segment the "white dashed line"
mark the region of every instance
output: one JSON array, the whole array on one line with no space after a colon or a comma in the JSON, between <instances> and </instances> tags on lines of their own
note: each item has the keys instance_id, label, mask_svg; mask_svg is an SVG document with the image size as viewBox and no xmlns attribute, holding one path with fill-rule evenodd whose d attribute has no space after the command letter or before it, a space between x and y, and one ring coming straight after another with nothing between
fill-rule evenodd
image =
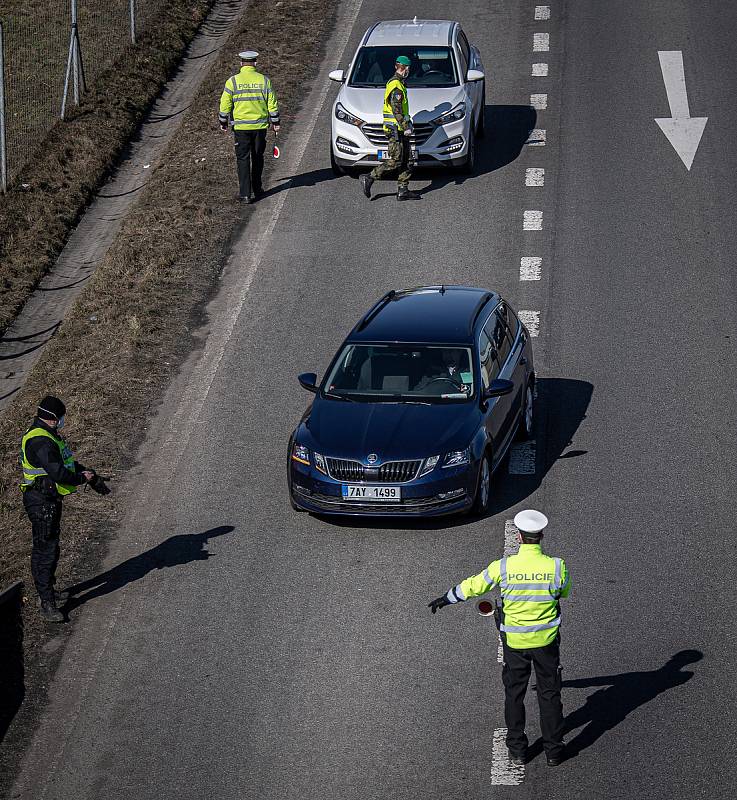
<instances>
[{"instance_id":1,"label":"white dashed line","mask_svg":"<svg viewBox=\"0 0 737 800\"><path fill-rule=\"evenodd\" d=\"M544 186L545 178L545 172L544 168L527 168L525 175L525 184L529 187L537 187Z\"/></svg>"},{"instance_id":2,"label":"white dashed line","mask_svg":"<svg viewBox=\"0 0 737 800\"><path fill-rule=\"evenodd\" d=\"M544 5L540 6L536 6L534 20L546 20L550 19L551 12L550 7L551 6Z\"/></svg>"},{"instance_id":3,"label":"white dashed line","mask_svg":"<svg viewBox=\"0 0 737 800\"><path fill-rule=\"evenodd\" d=\"M533 33L533 52L548 52L550 48L550 33Z\"/></svg>"},{"instance_id":4,"label":"white dashed line","mask_svg":"<svg viewBox=\"0 0 737 800\"><path fill-rule=\"evenodd\" d=\"M547 99L548 97L546 93L538 93L530 95L530 106L537 110L543 110L547 109Z\"/></svg>"},{"instance_id":5,"label":"white dashed line","mask_svg":"<svg viewBox=\"0 0 737 800\"><path fill-rule=\"evenodd\" d=\"M532 440L526 442L516 443L510 448L509 465L508 471L510 475L534 475L536 471L536 442Z\"/></svg>"},{"instance_id":6,"label":"white dashed line","mask_svg":"<svg viewBox=\"0 0 737 800\"><path fill-rule=\"evenodd\" d=\"M491 785L514 786L523 783L525 773L524 766L519 766L511 763L506 743L507 728L496 728L493 733L492 748Z\"/></svg>"},{"instance_id":7,"label":"white dashed line","mask_svg":"<svg viewBox=\"0 0 737 800\"><path fill-rule=\"evenodd\" d=\"M532 63L532 76L537 77L544 77L548 76L548 63Z\"/></svg>"},{"instance_id":8,"label":"white dashed line","mask_svg":"<svg viewBox=\"0 0 737 800\"><path fill-rule=\"evenodd\" d=\"M530 310L522 310L518 312L518 316L523 323L527 328L531 337L534 338L539 336L540 326L540 311Z\"/></svg>"},{"instance_id":9,"label":"white dashed line","mask_svg":"<svg viewBox=\"0 0 737 800\"><path fill-rule=\"evenodd\" d=\"M519 277L520 281L534 281L541 280L542 261L542 257L522 257L520 261L520 268Z\"/></svg>"},{"instance_id":10,"label":"white dashed line","mask_svg":"<svg viewBox=\"0 0 737 800\"><path fill-rule=\"evenodd\" d=\"M523 230L542 230L543 216L543 212L539 210L525 210L523 217Z\"/></svg>"},{"instance_id":11,"label":"white dashed line","mask_svg":"<svg viewBox=\"0 0 737 800\"><path fill-rule=\"evenodd\" d=\"M506 520L504 534L504 556L509 556L518 552L519 544L517 537L518 529L514 524L513 520ZM498 663L503 663L503 647L498 633L498 646L497 659Z\"/></svg>"},{"instance_id":12,"label":"white dashed line","mask_svg":"<svg viewBox=\"0 0 737 800\"><path fill-rule=\"evenodd\" d=\"M546 129L533 129L530 134L527 140L526 144L530 146L545 146L546 142Z\"/></svg>"}]
</instances>

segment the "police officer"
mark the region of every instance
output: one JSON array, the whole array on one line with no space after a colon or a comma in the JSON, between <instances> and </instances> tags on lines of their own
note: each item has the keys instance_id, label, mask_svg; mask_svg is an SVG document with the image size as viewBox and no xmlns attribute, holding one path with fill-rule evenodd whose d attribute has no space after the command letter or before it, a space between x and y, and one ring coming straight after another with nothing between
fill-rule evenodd
<instances>
[{"instance_id":1,"label":"police officer","mask_svg":"<svg viewBox=\"0 0 737 800\"><path fill-rule=\"evenodd\" d=\"M370 199L371 195L371 187L374 181L384 178L387 173L399 170L397 200L401 201L420 199L420 195L409 190L411 150L410 139L413 129L412 119L409 113L408 97L405 81L410 69L411 61L407 56L401 55L396 59L395 73L386 85L384 97L383 116L383 128L388 138L388 148L389 158L380 162L368 175L362 175L360 179L362 189L365 196Z\"/></svg>"},{"instance_id":2,"label":"police officer","mask_svg":"<svg viewBox=\"0 0 737 800\"><path fill-rule=\"evenodd\" d=\"M541 540L548 521L545 515L536 510L518 512L514 519L520 548L517 554L494 561L479 574L468 578L429 604L433 614L442 607L485 594L496 585L500 586L501 600L497 605L497 621L503 646L504 660L502 676L505 689L505 718L508 732L506 742L512 763L520 765L526 762L528 741L525 731L525 711L524 700L533 663L535 668L542 735L548 766L557 767L564 758L563 721L559 652L560 598L567 597L571 587L569 573L562 559L549 557L542 552Z\"/></svg>"},{"instance_id":3,"label":"police officer","mask_svg":"<svg viewBox=\"0 0 737 800\"><path fill-rule=\"evenodd\" d=\"M59 432L64 425L66 407L61 400L52 396L45 396L39 404L36 417L22 438L20 459L23 472L21 488L25 510L31 522L33 539L31 565L33 580L41 602L41 612L46 621L63 622L65 617L57 607L68 600L68 593L54 590L55 574L59 556L59 539L63 497L74 492L80 484L87 484L99 494L106 494L110 491L101 477L75 460L72 453Z\"/></svg>"},{"instance_id":4,"label":"police officer","mask_svg":"<svg viewBox=\"0 0 737 800\"><path fill-rule=\"evenodd\" d=\"M280 129L280 118L277 98L269 78L256 70L257 51L247 50L239 53L241 70L227 80L220 100L219 113L220 130L227 131L232 116L239 183L239 200L244 203L250 203L252 199L257 200L263 195L262 178L267 129L270 123L277 134Z\"/></svg>"}]
</instances>

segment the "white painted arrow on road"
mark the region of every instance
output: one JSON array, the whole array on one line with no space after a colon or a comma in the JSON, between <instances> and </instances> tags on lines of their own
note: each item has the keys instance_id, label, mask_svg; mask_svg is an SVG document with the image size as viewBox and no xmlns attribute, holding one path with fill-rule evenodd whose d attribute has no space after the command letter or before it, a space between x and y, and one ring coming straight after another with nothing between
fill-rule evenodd
<instances>
[{"instance_id":1,"label":"white painted arrow on road","mask_svg":"<svg viewBox=\"0 0 737 800\"><path fill-rule=\"evenodd\" d=\"M693 118L690 115L685 79L682 51L658 51L661 69L671 113L671 118L656 118L655 120L689 171L691 167L708 119L707 117Z\"/></svg>"}]
</instances>

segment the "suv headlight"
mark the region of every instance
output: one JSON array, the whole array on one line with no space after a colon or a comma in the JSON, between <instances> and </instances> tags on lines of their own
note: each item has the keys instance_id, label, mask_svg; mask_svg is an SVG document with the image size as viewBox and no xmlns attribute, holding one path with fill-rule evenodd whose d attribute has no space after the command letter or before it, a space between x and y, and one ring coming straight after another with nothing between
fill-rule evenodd
<instances>
[{"instance_id":1,"label":"suv headlight","mask_svg":"<svg viewBox=\"0 0 737 800\"><path fill-rule=\"evenodd\" d=\"M440 116L432 121L437 125L442 125L458 121L464 118L465 114L466 114L465 103L461 103L450 111Z\"/></svg>"},{"instance_id":2,"label":"suv headlight","mask_svg":"<svg viewBox=\"0 0 737 800\"><path fill-rule=\"evenodd\" d=\"M422 467L419 477L423 477L430 472L435 468L439 460L439 456L437 454L426 459Z\"/></svg>"},{"instance_id":3,"label":"suv headlight","mask_svg":"<svg viewBox=\"0 0 737 800\"><path fill-rule=\"evenodd\" d=\"M349 112L338 102L335 109L335 116L340 120L349 124L359 127L364 124L364 120L357 117Z\"/></svg>"},{"instance_id":4,"label":"suv headlight","mask_svg":"<svg viewBox=\"0 0 737 800\"><path fill-rule=\"evenodd\" d=\"M442 467L447 468L460 466L468 464L470 459L470 447L463 450L455 451L446 454Z\"/></svg>"}]
</instances>

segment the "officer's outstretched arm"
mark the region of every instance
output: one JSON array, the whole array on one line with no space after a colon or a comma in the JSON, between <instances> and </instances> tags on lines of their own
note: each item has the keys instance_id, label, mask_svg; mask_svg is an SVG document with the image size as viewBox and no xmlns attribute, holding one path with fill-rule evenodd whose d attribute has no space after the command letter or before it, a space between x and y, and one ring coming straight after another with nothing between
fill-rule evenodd
<instances>
[{"instance_id":1,"label":"officer's outstretched arm","mask_svg":"<svg viewBox=\"0 0 737 800\"><path fill-rule=\"evenodd\" d=\"M469 577L451 589L444 595L432 601L429 605L433 613L446 605L462 602L469 598L482 596L500 582L499 561L493 562L479 574Z\"/></svg>"}]
</instances>

